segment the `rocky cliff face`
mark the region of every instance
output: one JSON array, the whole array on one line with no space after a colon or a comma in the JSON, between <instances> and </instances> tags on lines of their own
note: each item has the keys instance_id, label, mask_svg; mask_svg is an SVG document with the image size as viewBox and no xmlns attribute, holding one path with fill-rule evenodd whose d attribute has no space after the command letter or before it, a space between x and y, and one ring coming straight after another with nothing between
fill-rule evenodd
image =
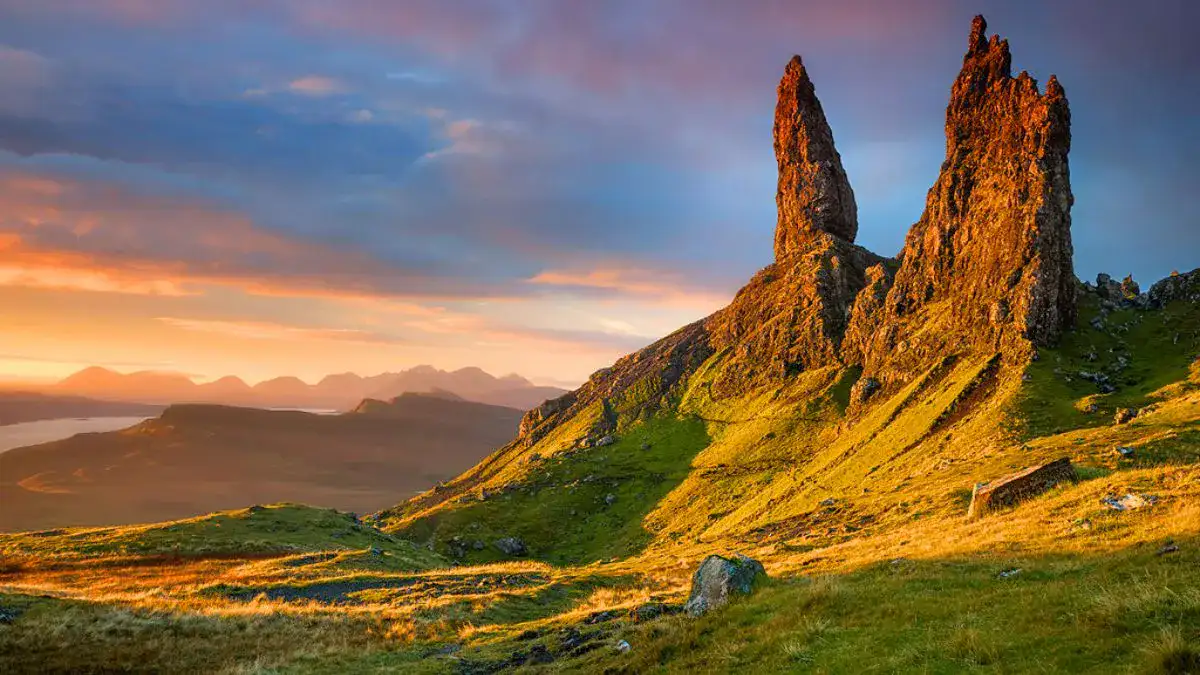
<instances>
[{"instance_id":1,"label":"rocky cliff face","mask_svg":"<svg viewBox=\"0 0 1200 675\"><path fill-rule=\"evenodd\" d=\"M986 23L979 16L973 22L961 72L953 84L946 122L947 155L920 220L911 228L898 260L882 257L853 244L858 229L855 197L809 74L798 56L788 62L779 86L774 126L774 149L779 168L774 262L758 273L724 309L601 371L579 390L531 411L522 424L522 436L531 442L586 407L601 403L605 412L600 424L613 427L616 416L669 404L669 393L711 357L717 358L711 394L728 397L777 383L796 373L817 367L863 365L874 388L906 379L948 355L965 352L1001 352L1011 363L1031 358L1037 346L1050 344L1073 322L1077 284L1073 273L1070 228L1071 195L1068 165L1070 115L1062 86L1052 76L1043 95L1027 72L1013 78L1007 41L985 37Z\"/></svg>"},{"instance_id":2,"label":"rocky cliff face","mask_svg":"<svg viewBox=\"0 0 1200 675\"><path fill-rule=\"evenodd\" d=\"M779 86L774 125L774 146L778 167L777 209L778 215L775 243L776 262L783 261L793 254L807 252L812 236L819 232L829 233L847 242L854 242L858 227L855 197L834 144L833 134L800 56L794 56L787 66Z\"/></svg>"},{"instance_id":3,"label":"rocky cliff face","mask_svg":"<svg viewBox=\"0 0 1200 675\"><path fill-rule=\"evenodd\" d=\"M869 369L903 378L934 354L974 349L1001 351L1011 359L1027 358L1036 346L1052 344L1075 317L1076 280L1073 273L1070 210L1073 200L1069 179L1070 115L1064 90L1052 75L1042 95L1035 80L1024 72L1013 78L1008 41L985 37L986 23L982 17L975 17L962 69L953 86L946 121L947 153L939 177L928 194L925 212L909 233L900 256L902 263L882 308L872 303L860 304L862 315L851 320L862 327L855 340L864 344L864 359Z\"/></svg>"}]
</instances>

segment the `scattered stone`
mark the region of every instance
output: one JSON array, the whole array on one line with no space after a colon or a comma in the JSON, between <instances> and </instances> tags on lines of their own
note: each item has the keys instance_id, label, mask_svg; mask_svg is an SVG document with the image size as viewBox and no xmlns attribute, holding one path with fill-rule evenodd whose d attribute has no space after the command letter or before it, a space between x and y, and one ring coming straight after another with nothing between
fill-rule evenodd
<instances>
[{"instance_id":1,"label":"scattered stone","mask_svg":"<svg viewBox=\"0 0 1200 675\"><path fill-rule=\"evenodd\" d=\"M23 610L17 608L0 606L0 625L12 624L23 612Z\"/></svg>"},{"instance_id":2,"label":"scattered stone","mask_svg":"<svg viewBox=\"0 0 1200 675\"><path fill-rule=\"evenodd\" d=\"M767 576L765 569L760 562L738 553L732 560L716 555L710 555L701 564L693 576L691 591L685 609L688 615L696 617L725 605L733 594L749 595L759 578Z\"/></svg>"},{"instance_id":3,"label":"scattered stone","mask_svg":"<svg viewBox=\"0 0 1200 675\"><path fill-rule=\"evenodd\" d=\"M515 638L519 641L527 641L531 640L536 639L541 635L540 631L531 629L522 632Z\"/></svg>"},{"instance_id":4,"label":"scattered stone","mask_svg":"<svg viewBox=\"0 0 1200 675\"><path fill-rule=\"evenodd\" d=\"M819 503L820 506L829 507L836 505L836 500L833 498L828 498L823 500Z\"/></svg>"},{"instance_id":5,"label":"scattered stone","mask_svg":"<svg viewBox=\"0 0 1200 675\"><path fill-rule=\"evenodd\" d=\"M997 578L1004 579L1011 578L1017 576L1022 572L1022 568L1010 568L999 573Z\"/></svg>"},{"instance_id":6,"label":"scattered stone","mask_svg":"<svg viewBox=\"0 0 1200 675\"><path fill-rule=\"evenodd\" d=\"M527 555L527 549L524 543L521 539L514 537L505 537L495 541L495 547L506 555L519 557Z\"/></svg>"},{"instance_id":7,"label":"scattered stone","mask_svg":"<svg viewBox=\"0 0 1200 675\"><path fill-rule=\"evenodd\" d=\"M1138 413L1137 409L1125 408L1120 408L1116 410L1114 417L1114 423L1119 425L1127 423L1137 417Z\"/></svg>"},{"instance_id":8,"label":"scattered stone","mask_svg":"<svg viewBox=\"0 0 1200 675\"><path fill-rule=\"evenodd\" d=\"M601 438L595 442L596 447L603 447L611 445L615 442L615 438L610 435L606 435Z\"/></svg>"},{"instance_id":9,"label":"scattered stone","mask_svg":"<svg viewBox=\"0 0 1200 675\"><path fill-rule=\"evenodd\" d=\"M545 664L554 662L555 658L545 645L538 644L531 647L527 663L540 664Z\"/></svg>"},{"instance_id":10,"label":"scattered stone","mask_svg":"<svg viewBox=\"0 0 1200 675\"><path fill-rule=\"evenodd\" d=\"M604 497L605 504L610 506L614 504L617 500L616 494L609 493Z\"/></svg>"},{"instance_id":11,"label":"scattered stone","mask_svg":"<svg viewBox=\"0 0 1200 675\"><path fill-rule=\"evenodd\" d=\"M625 640L620 640L616 645L616 650L620 653L625 653L630 652L632 648L629 642Z\"/></svg>"},{"instance_id":12,"label":"scattered stone","mask_svg":"<svg viewBox=\"0 0 1200 675\"><path fill-rule=\"evenodd\" d=\"M618 617L613 611L604 610L590 614L589 616L584 619L584 623L588 625L593 625L610 621Z\"/></svg>"},{"instance_id":13,"label":"scattered stone","mask_svg":"<svg viewBox=\"0 0 1200 675\"><path fill-rule=\"evenodd\" d=\"M1131 493L1119 498L1111 496L1104 497L1101 501L1110 508L1119 511L1135 510L1146 506L1150 506L1157 502L1157 497L1152 495L1143 495Z\"/></svg>"},{"instance_id":14,"label":"scattered stone","mask_svg":"<svg viewBox=\"0 0 1200 675\"><path fill-rule=\"evenodd\" d=\"M1063 458L1045 465L1028 468L1022 471L988 483L975 485L968 513L968 518L975 518L1003 508L1013 506L1032 497L1039 495L1064 482L1076 483L1079 479L1069 458Z\"/></svg>"},{"instance_id":15,"label":"scattered stone","mask_svg":"<svg viewBox=\"0 0 1200 675\"><path fill-rule=\"evenodd\" d=\"M472 548L477 551L482 551L486 546L484 542L480 540L475 540L472 545Z\"/></svg>"},{"instance_id":16,"label":"scattered stone","mask_svg":"<svg viewBox=\"0 0 1200 675\"><path fill-rule=\"evenodd\" d=\"M876 379L872 377L865 377L858 380L852 387L850 393L850 398L852 402L861 405L865 403L876 393L882 388L881 383Z\"/></svg>"},{"instance_id":17,"label":"scattered stone","mask_svg":"<svg viewBox=\"0 0 1200 675\"><path fill-rule=\"evenodd\" d=\"M446 645L439 649L435 654L446 656L454 654L461 650L462 646L458 644L452 643L447 645Z\"/></svg>"},{"instance_id":18,"label":"scattered stone","mask_svg":"<svg viewBox=\"0 0 1200 675\"><path fill-rule=\"evenodd\" d=\"M384 551L377 547L371 547L370 554L375 557L381 557L384 555Z\"/></svg>"},{"instance_id":19,"label":"scattered stone","mask_svg":"<svg viewBox=\"0 0 1200 675\"><path fill-rule=\"evenodd\" d=\"M1123 458L1130 458L1134 457L1135 453L1135 449L1131 447L1125 446L1117 446L1114 450L1114 452Z\"/></svg>"},{"instance_id":20,"label":"scattered stone","mask_svg":"<svg viewBox=\"0 0 1200 675\"><path fill-rule=\"evenodd\" d=\"M667 616L677 614L683 611L683 607L680 605L667 604L656 602L650 602L634 608L630 611L630 619L635 623L640 623L654 619L663 616Z\"/></svg>"},{"instance_id":21,"label":"scattered stone","mask_svg":"<svg viewBox=\"0 0 1200 675\"><path fill-rule=\"evenodd\" d=\"M1148 295L1151 306L1157 308L1161 308L1174 301L1183 301L1193 303L1200 303L1200 268L1186 273L1173 272L1170 276L1154 284L1151 288Z\"/></svg>"},{"instance_id":22,"label":"scattered stone","mask_svg":"<svg viewBox=\"0 0 1200 675\"><path fill-rule=\"evenodd\" d=\"M648 442L644 442L640 444L640 450L645 451L651 449L651 444Z\"/></svg>"},{"instance_id":23,"label":"scattered stone","mask_svg":"<svg viewBox=\"0 0 1200 675\"><path fill-rule=\"evenodd\" d=\"M1177 552L1180 550L1178 545L1168 540L1156 553L1156 555L1161 556L1166 555Z\"/></svg>"}]
</instances>

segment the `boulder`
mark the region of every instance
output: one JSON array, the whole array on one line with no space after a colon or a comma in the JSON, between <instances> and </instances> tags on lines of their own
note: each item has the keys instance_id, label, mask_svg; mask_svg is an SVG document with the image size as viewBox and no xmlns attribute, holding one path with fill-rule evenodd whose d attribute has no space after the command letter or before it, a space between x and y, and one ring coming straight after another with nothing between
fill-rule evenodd
<instances>
[{"instance_id":1,"label":"boulder","mask_svg":"<svg viewBox=\"0 0 1200 675\"><path fill-rule=\"evenodd\" d=\"M882 385L877 379L870 377L866 377L858 380L852 387L850 393L850 398L853 403L861 405L867 402L875 393L881 389Z\"/></svg>"},{"instance_id":2,"label":"boulder","mask_svg":"<svg viewBox=\"0 0 1200 675\"><path fill-rule=\"evenodd\" d=\"M1137 417L1138 411L1134 409L1126 408L1118 408L1114 415L1114 423L1119 425L1127 423Z\"/></svg>"},{"instance_id":3,"label":"boulder","mask_svg":"<svg viewBox=\"0 0 1200 675\"><path fill-rule=\"evenodd\" d=\"M505 537L495 541L495 547L503 553L510 556L519 557L527 555L527 549L524 543L521 539L514 537Z\"/></svg>"},{"instance_id":4,"label":"boulder","mask_svg":"<svg viewBox=\"0 0 1200 675\"><path fill-rule=\"evenodd\" d=\"M716 555L710 555L701 564L693 576L691 592L684 609L689 616L697 617L728 603L731 596L736 594L747 595L751 593L755 584L766 575L765 569L760 562L738 553L731 559Z\"/></svg>"},{"instance_id":5,"label":"boulder","mask_svg":"<svg viewBox=\"0 0 1200 675\"><path fill-rule=\"evenodd\" d=\"M973 518L980 517L990 512L1013 506L1028 499L1043 493L1064 482L1078 482L1078 477L1073 466L1068 458L1062 458L1051 463L1026 469L991 482L975 485L967 517Z\"/></svg>"}]
</instances>

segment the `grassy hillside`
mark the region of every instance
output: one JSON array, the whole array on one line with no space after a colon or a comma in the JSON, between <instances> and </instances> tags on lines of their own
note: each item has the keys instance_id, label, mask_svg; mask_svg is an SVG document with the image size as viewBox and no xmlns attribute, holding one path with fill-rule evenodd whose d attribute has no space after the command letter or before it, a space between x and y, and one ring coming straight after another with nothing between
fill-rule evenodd
<instances>
[{"instance_id":1,"label":"grassy hillside","mask_svg":"<svg viewBox=\"0 0 1200 675\"><path fill-rule=\"evenodd\" d=\"M636 391L585 412L532 444L511 443L456 480L358 524L346 514L294 506L237 511L162 525L30 533L0 537L0 610L16 617L0 629L0 647L13 671L85 671L97 668L234 672L581 672L1116 672L1189 673L1200 667L1200 415L1200 350L1172 333L1197 321L1197 308L1176 306L1164 314L1109 315L1108 326L1129 325L1111 345L1126 361L1115 391L1103 396L1069 376L1110 333L1089 334L1090 322L1025 370L988 354L949 355L912 381L862 402L853 394L861 372L830 368L804 372L778 387L715 399L710 386L728 355L717 352L658 413L646 413ZM678 615L692 572L704 555L742 551L764 562L771 578L755 595L699 620ZM1082 480L975 521L964 517L973 484L1060 457L1071 457ZM1151 498L1144 508L1117 512L1101 500L1131 493ZM596 422L616 416L612 444L596 445ZM527 551L514 557L495 545L503 537L520 537ZM1137 406L1135 419L1118 425L1111 410ZM1102 399L1093 413L1078 404Z\"/></svg>"}]
</instances>

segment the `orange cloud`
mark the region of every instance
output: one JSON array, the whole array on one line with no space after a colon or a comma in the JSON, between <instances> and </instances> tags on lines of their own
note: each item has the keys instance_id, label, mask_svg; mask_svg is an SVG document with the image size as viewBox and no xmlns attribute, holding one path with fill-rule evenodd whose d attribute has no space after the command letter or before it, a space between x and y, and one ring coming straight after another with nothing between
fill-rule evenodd
<instances>
[{"instance_id":1,"label":"orange cloud","mask_svg":"<svg viewBox=\"0 0 1200 675\"><path fill-rule=\"evenodd\" d=\"M574 270L546 270L529 279L527 283L549 287L595 289L615 292L622 295L645 299L677 307L695 308L706 312L713 311L728 303L729 299L725 294L691 287L684 276L676 273L616 265Z\"/></svg>"},{"instance_id":2,"label":"orange cloud","mask_svg":"<svg viewBox=\"0 0 1200 675\"><path fill-rule=\"evenodd\" d=\"M307 96L322 97L343 93L346 91L346 86L337 79L325 76L315 75L309 75L289 82L288 88L291 92Z\"/></svg>"},{"instance_id":3,"label":"orange cloud","mask_svg":"<svg viewBox=\"0 0 1200 675\"><path fill-rule=\"evenodd\" d=\"M257 340L302 340L337 341L379 344L404 344L407 342L399 338L357 329L323 328L308 328L270 322L206 320L169 317L158 317L158 321L183 330L216 333L238 338Z\"/></svg>"}]
</instances>

